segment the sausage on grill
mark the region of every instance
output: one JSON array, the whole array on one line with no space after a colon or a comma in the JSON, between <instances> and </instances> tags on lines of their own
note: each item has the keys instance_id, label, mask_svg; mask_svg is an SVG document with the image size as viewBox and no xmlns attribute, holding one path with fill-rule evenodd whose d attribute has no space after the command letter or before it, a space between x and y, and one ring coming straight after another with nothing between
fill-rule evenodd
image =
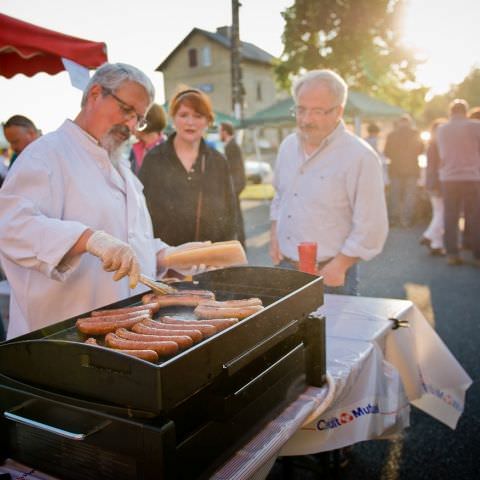
<instances>
[{"instance_id":1,"label":"sausage on grill","mask_svg":"<svg viewBox=\"0 0 480 480\"><path fill-rule=\"evenodd\" d=\"M179 346L176 342L170 341L147 341L149 342L142 341L126 340L112 333L108 333L105 337L105 345L109 347L124 350L152 350L156 352L159 357L171 355L177 353Z\"/></svg>"},{"instance_id":2,"label":"sausage on grill","mask_svg":"<svg viewBox=\"0 0 480 480\"><path fill-rule=\"evenodd\" d=\"M151 334L138 333L130 331L124 328L120 328L115 331L115 334L120 337L127 340L142 341L172 341L177 343L181 349L188 348L193 345L193 341L191 337L184 335L177 334L175 335L164 335L161 333L155 335Z\"/></svg>"},{"instance_id":3,"label":"sausage on grill","mask_svg":"<svg viewBox=\"0 0 480 480\"><path fill-rule=\"evenodd\" d=\"M215 327L217 332L225 329L239 322L237 318L214 319L202 320L180 319L168 316L164 316L159 319L162 323L176 325L192 326L190 327L194 328L200 325L211 325Z\"/></svg>"},{"instance_id":4,"label":"sausage on grill","mask_svg":"<svg viewBox=\"0 0 480 480\"><path fill-rule=\"evenodd\" d=\"M157 303L153 302L152 303L120 308L108 310L99 310L91 312L91 317L93 317L119 315L126 313L130 313L135 312L147 310L152 314L159 310Z\"/></svg>"},{"instance_id":5,"label":"sausage on grill","mask_svg":"<svg viewBox=\"0 0 480 480\"><path fill-rule=\"evenodd\" d=\"M130 328L137 323L150 318L149 314L143 314L120 320L99 320L104 317L100 317L91 319L87 318L77 320L76 325L77 329L82 333L89 335L100 335L112 332L119 328Z\"/></svg>"},{"instance_id":6,"label":"sausage on grill","mask_svg":"<svg viewBox=\"0 0 480 480\"><path fill-rule=\"evenodd\" d=\"M152 326L149 322L147 325L148 320L145 320L136 324L131 328L134 332L138 333L158 335L174 335L189 336L194 343L203 340L203 334L198 330L192 327L181 329L170 329L168 324L158 324L158 322L154 322L156 326Z\"/></svg>"},{"instance_id":7,"label":"sausage on grill","mask_svg":"<svg viewBox=\"0 0 480 480\"><path fill-rule=\"evenodd\" d=\"M263 306L259 305L246 306L242 307L221 308L217 307L212 307L205 305L200 304L195 308L194 312L196 316L200 319L211 319L232 318L232 317L240 319L245 318L263 309Z\"/></svg>"}]
</instances>

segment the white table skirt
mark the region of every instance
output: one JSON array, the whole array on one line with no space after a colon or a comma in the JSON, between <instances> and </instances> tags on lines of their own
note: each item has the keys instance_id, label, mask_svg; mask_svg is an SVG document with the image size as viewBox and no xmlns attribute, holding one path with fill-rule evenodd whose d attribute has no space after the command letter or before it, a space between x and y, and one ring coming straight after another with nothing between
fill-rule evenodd
<instances>
[{"instance_id":1,"label":"white table skirt","mask_svg":"<svg viewBox=\"0 0 480 480\"><path fill-rule=\"evenodd\" d=\"M333 379L335 392L332 404L315 418L311 418L311 413L320 407L325 396L325 389L309 388L276 419L268 424L263 431L243 448L212 477L217 480L230 479L264 478L278 455L301 455L330 450L370 439L386 438L409 426L410 403L454 429L464 409L465 392L473 382L420 312L410 301L333 295L325 295L325 304L318 311L327 317L327 370ZM395 321L405 322L408 327L392 328Z\"/></svg>"}]
</instances>

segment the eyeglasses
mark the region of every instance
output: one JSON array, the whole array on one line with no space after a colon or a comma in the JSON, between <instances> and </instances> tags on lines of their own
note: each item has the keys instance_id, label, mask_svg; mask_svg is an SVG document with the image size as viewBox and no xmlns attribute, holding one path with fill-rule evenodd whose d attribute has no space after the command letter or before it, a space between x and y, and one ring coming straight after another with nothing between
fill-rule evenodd
<instances>
[{"instance_id":1,"label":"eyeglasses","mask_svg":"<svg viewBox=\"0 0 480 480\"><path fill-rule=\"evenodd\" d=\"M303 117L309 113L316 118L320 118L328 115L334 111L338 106L338 104L328 109L316 108L309 109L299 106L295 106L291 107L290 112L292 116L297 117Z\"/></svg>"},{"instance_id":2,"label":"eyeglasses","mask_svg":"<svg viewBox=\"0 0 480 480\"><path fill-rule=\"evenodd\" d=\"M135 117L137 121L136 126L135 125L136 130L140 131L144 130L147 126L147 121L145 117L137 113L134 107L125 102L115 94L113 92L110 88L102 87L102 89L107 96L111 96L117 103L119 107L126 119Z\"/></svg>"}]
</instances>

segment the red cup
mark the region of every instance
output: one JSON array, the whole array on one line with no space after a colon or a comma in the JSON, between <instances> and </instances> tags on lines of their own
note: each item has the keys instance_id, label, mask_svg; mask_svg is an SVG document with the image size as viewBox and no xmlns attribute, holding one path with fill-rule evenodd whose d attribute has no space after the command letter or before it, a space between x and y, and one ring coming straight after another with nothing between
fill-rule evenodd
<instances>
[{"instance_id":1,"label":"red cup","mask_svg":"<svg viewBox=\"0 0 480 480\"><path fill-rule=\"evenodd\" d=\"M299 270L306 273L315 274L316 272L316 264L317 246L317 242L302 242L298 244L299 262Z\"/></svg>"}]
</instances>

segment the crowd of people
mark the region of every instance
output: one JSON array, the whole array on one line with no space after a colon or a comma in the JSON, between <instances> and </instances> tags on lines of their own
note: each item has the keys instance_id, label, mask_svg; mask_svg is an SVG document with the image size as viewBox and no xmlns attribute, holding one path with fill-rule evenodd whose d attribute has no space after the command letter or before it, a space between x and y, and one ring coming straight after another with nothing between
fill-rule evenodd
<instances>
[{"instance_id":1,"label":"crowd of people","mask_svg":"<svg viewBox=\"0 0 480 480\"><path fill-rule=\"evenodd\" d=\"M170 100L168 114L154 101L155 91L150 79L135 67L123 64L105 64L97 70L84 91L79 114L55 131L42 136L31 120L19 114L12 117L2 126L13 153L0 194L0 261L12 288L8 337L13 337L135 294L144 288L137 286L140 271L157 278L165 273L162 261L167 252L194 242L238 240L245 246L245 234L239 196L246 183L242 152L235 140L234 128L228 121L218 126L225 153L221 153L204 140L215 119L210 97L200 90L181 85ZM432 206L432 220L421 239L433 255L448 255L448 264L462 264L459 248L470 248L480 267L480 121L468 118L468 105L460 99L452 103L449 119L438 119L432 127L430 142L425 146L410 116L403 114L387 137L384 148L379 145L380 127L371 123L365 141L350 132L342 119L348 91L345 81L331 70L313 70L296 79L292 91L297 131L287 136L279 147L274 176L275 195L271 204L270 256L274 264L284 268L299 268L298 244L313 240L317 245L315 272L323 276L326 292L357 295L359 262L372 259L381 252L390 226L410 227L414 221L419 170L418 156L425 151L428 159L426 186ZM458 222L462 213L466 221L461 245L458 238ZM164 134L170 120L172 133Z\"/></svg>"},{"instance_id":2,"label":"crowd of people","mask_svg":"<svg viewBox=\"0 0 480 480\"><path fill-rule=\"evenodd\" d=\"M479 232L478 228L480 215L480 108L469 109L467 102L461 99L456 99L450 104L448 118L437 118L431 125L428 143L424 143L410 116L406 114L401 117L392 131L387 135L385 145L381 153L378 144L379 127L374 124L369 126L367 140L385 160L388 173L387 177L390 226L412 227L418 214L419 170L419 155L425 153L427 159L424 178L424 185L430 201L431 220L419 241L428 248L432 256L447 256L448 265L462 265L465 259L459 254L463 250L472 250L473 265L480 266Z\"/></svg>"}]
</instances>

